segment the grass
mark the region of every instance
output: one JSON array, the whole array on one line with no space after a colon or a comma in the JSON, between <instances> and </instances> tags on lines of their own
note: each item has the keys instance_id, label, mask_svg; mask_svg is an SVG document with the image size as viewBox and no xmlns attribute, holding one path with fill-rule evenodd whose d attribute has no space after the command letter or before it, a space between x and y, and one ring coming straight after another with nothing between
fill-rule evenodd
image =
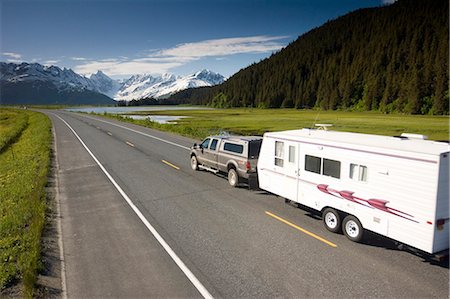
<instances>
[{"instance_id":1,"label":"grass","mask_svg":"<svg viewBox=\"0 0 450 299\"><path fill-rule=\"evenodd\" d=\"M50 162L51 124L50 120L43 114L26 110L0 109L1 120L0 127L1 132L7 132L13 142L5 142L6 146L0 154L0 290L20 280L23 284L25 297L32 297L37 274L40 264L40 246L41 236L45 221L45 212L46 206L45 189ZM26 120L26 126L22 123Z\"/></svg>"},{"instance_id":2,"label":"grass","mask_svg":"<svg viewBox=\"0 0 450 299\"><path fill-rule=\"evenodd\" d=\"M0 109L0 152L10 144L14 142L25 128L28 124L28 113L20 113L20 111L11 109Z\"/></svg>"},{"instance_id":3,"label":"grass","mask_svg":"<svg viewBox=\"0 0 450 299\"><path fill-rule=\"evenodd\" d=\"M266 109L238 108L236 109L194 110L180 110L142 112L133 112L133 114L168 115L189 116L189 118L184 118L177 121L178 125L162 125L146 120L133 120L127 117L126 121L162 130L174 132L186 136L200 139L208 135L224 131L236 134L247 135L260 135L269 131L277 131L312 127L317 123L326 123L333 124L332 130L354 132L392 136L404 133L413 133L422 134L433 140L449 140L449 116L427 116L392 114L385 114L370 112L317 111L313 110L279 109Z\"/></svg>"}]
</instances>

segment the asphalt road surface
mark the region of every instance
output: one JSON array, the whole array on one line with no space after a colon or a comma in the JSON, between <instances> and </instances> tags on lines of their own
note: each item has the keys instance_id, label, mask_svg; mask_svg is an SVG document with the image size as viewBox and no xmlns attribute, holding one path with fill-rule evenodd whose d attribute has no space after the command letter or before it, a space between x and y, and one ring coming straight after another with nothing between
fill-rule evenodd
<instances>
[{"instance_id":1,"label":"asphalt road surface","mask_svg":"<svg viewBox=\"0 0 450 299\"><path fill-rule=\"evenodd\" d=\"M188 149L194 141L186 138L108 119L86 115L60 111L45 111L54 124L56 140L65 276L66 293L69 298L110 297L184 298L188 297L261 298L285 297L290 298L316 297L351 298L361 297L418 298L434 297L449 298L449 274L448 265L437 264L416 254L398 249L394 243L374 235L370 236L364 244L353 243L341 235L328 232L317 215L292 204L285 204L283 199L260 191L249 191L245 187L232 188L224 178L208 172L190 170Z\"/></svg>"}]
</instances>

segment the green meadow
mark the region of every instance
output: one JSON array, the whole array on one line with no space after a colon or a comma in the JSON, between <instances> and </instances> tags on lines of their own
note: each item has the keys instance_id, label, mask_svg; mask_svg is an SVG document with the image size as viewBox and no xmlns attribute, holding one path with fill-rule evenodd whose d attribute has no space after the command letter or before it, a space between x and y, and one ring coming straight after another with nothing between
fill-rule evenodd
<instances>
[{"instance_id":1,"label":"green meadow","mask_svg":"<svg viewBox=\"0 0 450 299\"><path fill-rule=\"evenodd\" d=\"M50 149L52 137L50 120L43 114L26 110L20 110L0 108L0 241L0 290L18 282L22 284L25 297L32 297L38 271L41 266L40 261L40 246L42 231L45 223L46 201L45 189L50 163Z\"/></svg>"},{"instance_id":2,"label":"green meadow","mask_svg":"<svg viewBox=\"0 0 450 299\"><path fill-rule=\"evenodd\" d=\"M422 134L433 140L449 140L449 116L429 116L394 114L386 114L371 112L318 111L314 110L237 108L232 109L190 110L178 110L147 112L138 113L145 115L168 115L189 116L177 121L177 125L159 124L146 120L137 120L127 119L127 121L150 127L173 132L195 138L202 138L210 134L215 134L221 131L245 135L261 135L266 132L296 129L312 127L316 124L333 124L332 130L394 136L403 133L413 133Z\"/></svg>"}]
</instances>

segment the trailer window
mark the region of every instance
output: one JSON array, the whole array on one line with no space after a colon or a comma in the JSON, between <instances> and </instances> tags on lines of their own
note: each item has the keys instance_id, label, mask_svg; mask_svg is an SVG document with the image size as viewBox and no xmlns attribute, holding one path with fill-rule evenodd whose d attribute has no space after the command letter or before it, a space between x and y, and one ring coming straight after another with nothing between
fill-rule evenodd
<instances>
[{"instance_id":1,"label":"trailer window","mask_svg":"<svg viewBox=\"0 0 450 299\"><path fill-rule=\"evenodd\" d=\"M367 181L367 167L365 166L360 165L359 170L359 180L362 181Z\"/></svg>"},{"instance_id":2,"label":"trailer window","mask_svg":"<svg viewBox=\"0 0 450 299\"><path fill-rule=\"evenodd\" d=\"M243 152L243 145L231 143L225 143L224 146L224 150L227 151L235 153L242 154Z\"/></svg>"},{"instance_id":3,"label":"trailer window","mask_svg":"<svg viewBox=\"0 0 450 299\"><path fill-rule=\"evenodd\" d=\"M357 176L358 166L359 165L351 163L350 165L350 169L349 176L351 179L356 180Z\"/></svg>"},{"instance_id":4,"label":"trailer window","mask_svg":"<svg viewBox=\"0 0 450 299\"><path fill-rule=\"evenodd\" d=\"M295 146L289 146L289 162L291 163L295 163Z\"/></svg>"},{"instance_id":5,"label":"trailer window","mask_svg":"<svg viewBox=\"0 0 450 299\"><path fill-rule=\"evenodd\" d=\"M275 165L281 167L283 167L284 159L283 161L284 155L284 142L276 141L275 142Z\"/></svg>"},{"instance_id":6,"label":"trailer window","mask_svg":"<svg viewBox=\"0 0 450 299\"><path fill-rule=\"evenodd\" d=\"M367 166L350 163L350 178L357 181L361 181L366 182L367 180Z\"/></svg>"},{"instance_id":7,"label":"trailer window","mask_svg":"<svg viewBox=\"0 0 450 299\"><path fill-rule=\"evenodd\" d=\"M336 178L340 179L340 174L341 162L339 161L318 157L307 155L305 155L305 170L319 174Z\"/></svg>"},{"instance_id":8,"label":"trailer window","mask_svg":"<svg viewBox=\"0 0 450 299\"><path fill-rule=\"evenodd\" d=\"M313 156L307 155L305 157L305 170L319 174L321 173L321 159L322 158Z\"/></svg>"},{"instance_id":9,"label":"trailer window","mask_svg":"<svg viewBox=\"0 0 450 299\"><path fill-rule=\"evenodd\" d=\"M323 175L328 176L334 177L335 178L340 178L340 170L341 162L339 161L327 159L324 158L323 161Z\"/></svg>"}]
</instances>

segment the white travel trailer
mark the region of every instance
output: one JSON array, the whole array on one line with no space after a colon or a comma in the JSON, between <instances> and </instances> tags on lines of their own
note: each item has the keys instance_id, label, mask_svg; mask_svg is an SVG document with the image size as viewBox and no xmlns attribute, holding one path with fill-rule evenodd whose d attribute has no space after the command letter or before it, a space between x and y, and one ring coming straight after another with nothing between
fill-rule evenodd
<instances>
[{"instance_id":1,"label":"white travel trailer","mask_svg":"<svg viewBox=\"0 0 450 299\"><path fill-rule=\"evenodd\" d=\"M448 143L425 140L425 136L413 134L405 134L395 137L331 131L327 131L325 126L325 130L315 129L306 129L266 133L264 135L258 162L258 176L260 188L321 212L325 226L331 232L343 232L351 241L361 241L364 230L368 230L432 254L449 249L449 155L450 147Z\"/></svg>"}]
</instances>

